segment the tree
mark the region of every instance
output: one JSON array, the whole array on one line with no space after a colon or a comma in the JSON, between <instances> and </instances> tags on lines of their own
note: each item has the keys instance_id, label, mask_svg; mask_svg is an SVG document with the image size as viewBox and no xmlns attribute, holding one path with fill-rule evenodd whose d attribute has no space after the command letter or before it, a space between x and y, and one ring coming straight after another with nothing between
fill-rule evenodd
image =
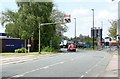
<instances>
[{"instance_id":1,"label":"tree","mask_svg":"<svg viewBox=\"0 0 120 79\"><path fill-rule=\"evenodd\" d=\"M61 12L57 9L53 9L51 16L51 20L54 22L59 23L64 23L64 13ZM57 33L61 32L63 34L65 32L67 32L68 27L64 24L56 24L56 29Z\"/></svg>"},{"instance_id":2,"label":"tree","mask_svg":"<svg viewBox=\"0 0 120 79\"><path fill-rule=\"evenodd\" d=\"M9 36L14 37L20 38L23 39L31 39L32 36L34 38L35 48L37 52L38 50L38 37L39 23L52 23L57 22L60 20L55 20L56 18L61 19L61 18L63 19L64 18L59 15L64 15L57 10L55 13L55 9L54 11L53 6L54 4L51 2L35 2L32 0L29 1L31 2L17 2L18 7L18 11L14 12L9 10L7 12L3 12L2 23L6 27L5 31ZM43 27L42 25L40 29L41 33L41 48L46 47L50 45L50 40L56 40L54 42L56 42L54 46L53 47L53 48L57 49L56 48L59 44L57 43L61 40L57 40L54 39L58 39L61 37L58 35L59 31L65 31L63 27L61 29L61 25L44 25ZM56 13L60 17L55 16L55 17L52 16Z\"/></svg>"},{"instance_id":3,"label":"tree","mask_svg":"<svg viewBox=\"0 0 120 79\"><path fill-rule=\"evenodd\" d=\"M53 9L51 16L51 20L54 22L59 23L64 23L64 13L59 11L58 9ZM63 33L67 32L68 27L64 24L57 24L55 25L56 31L56 35L58 35L61 42L62 39L64 39L64 37Z\"/></svg>"},{"instance_id":4,"label":"tree","mask_svg":"<svg viewBox=\"0 0 120 79\"><path fill-rule=\"evenodd\" d=\"M117 21L114 21L110 22L111 26L108 31L110 33L108 35L114 39L116 39L117 29Z\"/></svg>"},{"instance_id":5,"label":"tree","mask_svg":"<svg viewBox=\"0 0 120 79\"><path fill-rule=\"evenodd\" d=\"M18 20L17 21L18 15L18 13L17 12L13 12L9 10L5 11L7 12L2 13L2 22L1 23L4 27L5 25L6 30L5 28L5 32L6 32L8 36L15 37L20 37L20 33L19 29L20 29L18 25L17 26Z\"/></svg>"}]
</instances>

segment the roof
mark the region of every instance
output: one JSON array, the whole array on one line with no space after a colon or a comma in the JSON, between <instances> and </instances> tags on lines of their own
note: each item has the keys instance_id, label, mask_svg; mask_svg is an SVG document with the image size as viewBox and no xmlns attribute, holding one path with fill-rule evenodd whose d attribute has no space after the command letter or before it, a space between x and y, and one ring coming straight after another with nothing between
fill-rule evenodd
<instances>
[{"instance_id":1,"label":"roof","mask_svg":"<svg viewBox=\"0 0 120 79\"><path fill-rule=\"evenodd\" d=\"M0 38L1 39L21 39L19 38Z\"/></svg>"}]
</instances>

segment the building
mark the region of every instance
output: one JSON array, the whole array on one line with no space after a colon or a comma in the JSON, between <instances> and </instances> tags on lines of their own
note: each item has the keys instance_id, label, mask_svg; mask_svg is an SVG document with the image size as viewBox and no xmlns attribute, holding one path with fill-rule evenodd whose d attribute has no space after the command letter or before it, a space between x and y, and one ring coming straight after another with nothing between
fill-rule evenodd
<instances>
[{"instance_id":1,"label":"building","mask_svg":"<svg viewBox=\"0 0 120 79\"><path fill-rule=\"evenodd\" d=\"M16 49L21 48L25 46L24 44L24 40L22 40L19 38L7 38L7 35L4 33L0 33L0 52L14 52L15 50Z\"/></svg>"},{"instance_id":2,"label":"building","mask_svg":"<svg viewBox=\"0 0 120 79\"><path fill-rule=\"evenodd\" d=\"M93 39L93 30L94 32L94 37L97 39L95 40L100 40L98 41L102 42L102 33L103 29L100 27L93 27L95 28L91 28L91 36Z\"/></svg>"}]
</instances>

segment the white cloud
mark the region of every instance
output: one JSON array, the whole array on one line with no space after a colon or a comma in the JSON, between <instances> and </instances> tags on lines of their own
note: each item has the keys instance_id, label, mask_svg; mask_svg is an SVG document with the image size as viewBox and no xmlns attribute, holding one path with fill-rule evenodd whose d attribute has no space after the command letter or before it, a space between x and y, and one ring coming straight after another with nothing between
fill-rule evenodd
<instances>
[{"instance_id":1,"label":"white cloud","mask_svg":"<svg viewBox=\"0 0 120 79\"><path fill-rule=\"evenodd\" d=\"M113 3L118 3L120 0L105 0L106 2Z\"/></svg>"},{"instance_id":2,"label":"white cloud","mask_svg":"<svg viewBox=\"0 0 120 79\"><path fill-rule=\"evenodd\" d=\"M94 3L92 2L97 3L102 3L104 2L109 3L118 3L118 1L120 1L120 0L114 0L115 1L109 0L53 0L53 2L58 2L71 3L79 2L84 3Z\"/></svg>"},{"instance_id":3,"label":"white cloud","mask_svg":"<svg viewBox=\"0 0 120 79\"><path fill-rule=\"evenodd\" d=\"M77 31L77 36L81 35L79 34L88 35L88 33L91 37L91 31L90 30L93 25L92 22L93 21L92 12L90 14L90 10L88 9L82 8L78 8L80 9L75 9L71 12L72 16L72 17L76 17L77 25L76 23ZM110 22L109 24L108 20L113 20L117 19L117 12L115 12L112 10L108 11L110 10L100 10L102 11L97 11L96 15L95 16L95 27L102 27L101 21L102 23L103 21L103 37L106 37L108 33L108 30L110 26ZM74 37L75 26L74 22L75 24L74 20L69 24L68 25L69 29L67 33L65 33L65 35L70 37Z\"/></svg>"},{"instance_id":4,"label":"white cloud","mask_svg":"<svg viewBox=\"0 0 120 79\"><path fill-rule=\"evenodd\" d=\"M70 12L72 17L71 20L73 21L69 24L67 24L67 25L69 29L67 30L69 31L64 34L65 35L69 37L74 37L75 33L75 20L72 18L76 18L76 35L79 36L80 34L87 35L89 34L90 36L90 30L92 26L92 17L90 13L89 9L83 8L80 8L72 10L72 12Z\"/></svg>"},{"instance_id":5,"label":"white cloud","mask_svg":"<svg viewBox=\"0 0 120 79\"><path fill-rule=\"evenodd\" d=\"M4 33L5 32L5 28L0 24L0 33Z\"/></svg>"},{"instance_id":6,"label":"white cloud","mask_svg":"<svg viewBox=\"0 0 120 79\"><path fill-rule=\"evenodd\" d=\"M2 24L1 26L1 21L2 13L0 11L0 33L4 33L5 32L5 28L3 28Z\"/></svg>"},{"instance_id":7,"label":"white cloud","mask_svg":"<svg viewBox=\"0 0 120 79\"><path fill-rule=\"evenodd\" d=\"M15 2L15 0L0 0L0 2Z\"/></svg>"},{"instance_id":8,"label":"white cloud","mask_svg":"<svg viewBox=\"0 0 120 79\"><path fill-rule=\"evenodd\" d=\"M117 12L114 12L113 10L109 11L108 10L103 10L98 12L98 15L95 16L95 26L97 26L97 27L100 26L101 27L101 26L103 27L103 36L105 37L105 36L107 36L108 33L108 30L111 25L110 24L108 20L116 20L118 15L117 15ZM103 24L100 23L103 22ZM103 25L103 26L102 26Z\"/></svg>"},{"instance_id":9,"label":"white cloud","mask_svg":"<svg viewBox=\"0 0 120 79\"><path fill-rule=\"evenodd\" d=\"M107 11L100 11L98 14L97 18L104 19L108 19L112 17L110 13Z\"/></svg>"},{"instance_id":10,"label":"white cloud","mask_svg":"<svg viewBox=\"0 0 120 79\"><path fill-rule=\"evenodd\" d=\"M72 14L73 16L80 15L81 16L88 15L89 9L80 8L78 9L73 10Z\"/></svg>"},{"instance_id":11,"label":"white cloud","mask_svg":"<svg viewBox=\"0 0 120 79\"><path fill-rule=\"evenodd\" d=\"M98 16L97 14L96 18L99 19L103 20L101 19L106 20L112 20L117 19L117 15L118 17L117 12L113 12L105 10L102 11L99 11Z\"/></svg>"}]
</instances>

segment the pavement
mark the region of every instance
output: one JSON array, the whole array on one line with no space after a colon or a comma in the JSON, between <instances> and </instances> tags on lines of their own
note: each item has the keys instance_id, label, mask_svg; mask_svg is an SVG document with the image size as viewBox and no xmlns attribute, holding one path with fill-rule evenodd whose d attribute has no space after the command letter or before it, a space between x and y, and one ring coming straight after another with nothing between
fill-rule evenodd
<instances>
[{"instance_id":1,"label":"pavement","mask_svg":"<svg viewBox=\"0 0 120 79\"><path fill-rule=\"evenodd\" d=\"M105 77L119 77L118 74L118 51L115 51L111 53L113 55L111 60L107 66L105 72L100 76Z\"/></svg>"}]
</instances>

